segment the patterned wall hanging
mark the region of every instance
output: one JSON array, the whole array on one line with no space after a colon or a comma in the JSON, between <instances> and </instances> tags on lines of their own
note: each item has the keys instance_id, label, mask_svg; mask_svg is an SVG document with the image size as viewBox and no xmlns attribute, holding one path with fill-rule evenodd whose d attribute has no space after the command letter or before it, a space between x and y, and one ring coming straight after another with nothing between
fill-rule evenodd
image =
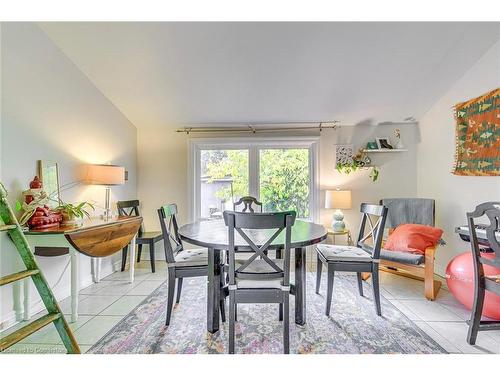
<instances>
[{"instance_id":1,"label":"patterned wall hanging","mask_svg":"<svg viewBox=\"0 0 500 375\"><path fill-rule=\"evenodd\" d=\"M486 94L474 99L455 105L456 133L456 143L455 162L454 169L452 173L456 175L473 176L500 176L500 87Z\"/></svg>"}]
</instances>

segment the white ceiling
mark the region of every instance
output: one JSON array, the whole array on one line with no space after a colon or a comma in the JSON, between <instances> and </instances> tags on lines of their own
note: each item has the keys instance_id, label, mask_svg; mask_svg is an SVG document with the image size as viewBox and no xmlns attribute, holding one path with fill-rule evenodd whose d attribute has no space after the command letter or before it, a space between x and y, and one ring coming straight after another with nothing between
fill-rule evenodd
<instances>
[{"instance_id":1,"label":"white ceiling","mask_svg":"<svg viewBox=\"0 0 500 375\"><path fill-rule=\"evenodd\" d=\"M344 124L350 125L369 120L375 122L400 121L411 115L417 119L500 38L500 23L106 23L40 23L41 27L62 50L121 111L137 126L165 126L175 121L196 122L318 121L339 120Z\"/></svg>"}]
</instances>

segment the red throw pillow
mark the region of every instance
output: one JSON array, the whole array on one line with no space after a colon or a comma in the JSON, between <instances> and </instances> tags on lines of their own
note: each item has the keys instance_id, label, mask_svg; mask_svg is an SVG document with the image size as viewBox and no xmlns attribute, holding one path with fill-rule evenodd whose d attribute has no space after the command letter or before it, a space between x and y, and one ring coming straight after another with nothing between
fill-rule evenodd
<instances>
[{"instance_id":1,"label":"red throw pillow","mask_svg":"<svg viewBox=\"0 0 500 375\"><path fill-rule=\"evenodd\" d=\"M443 231L442 229L430 226L417 224L405 224L398 226L388 238L384 246L384 249L394 251L410 252L415 253L424 254L426 248L436 245L442 236Z\"/></svg>"}]
</instances>

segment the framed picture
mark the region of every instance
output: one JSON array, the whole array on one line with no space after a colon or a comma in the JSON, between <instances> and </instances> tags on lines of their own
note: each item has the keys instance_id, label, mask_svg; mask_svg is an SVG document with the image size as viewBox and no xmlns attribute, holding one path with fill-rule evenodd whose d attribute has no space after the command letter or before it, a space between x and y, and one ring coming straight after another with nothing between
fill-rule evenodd
<instances>
[{"instance_id":1,"label":"framed picture","mask_svg":"<svg viewBox=\"0 0 500 375\"><path fill-rule=\"evenodd\" d=\"M352 163L353 155L353 145L351 144L337 144L335 150L335 167L339 165L351 164Z\"/></svg>"},{"instance_id":2,"label":"framed picture","mask_svg":"<svg viewBox=\"0 0 500 375\"><path fill-rule=\"evenodd\" d=\"M38 175L42 183L42 189L46 192L50 199L49 203L49 207L54 208L58 206L60 202L60 196L59 177L58 166L57 162L48 161L42 160L38 160Z\"/></svg>"},{"instance_id":3,"label":"framed picture","mask_svg":"<svg viewBox=\"0 0 500 375\"><path fill-rule=\"evenodd\" d=\"M376 142L378 147L378 149L393 149L393 147L390 143L390 142L389 138L376 138Z\"/></svg>"}]
</instances>

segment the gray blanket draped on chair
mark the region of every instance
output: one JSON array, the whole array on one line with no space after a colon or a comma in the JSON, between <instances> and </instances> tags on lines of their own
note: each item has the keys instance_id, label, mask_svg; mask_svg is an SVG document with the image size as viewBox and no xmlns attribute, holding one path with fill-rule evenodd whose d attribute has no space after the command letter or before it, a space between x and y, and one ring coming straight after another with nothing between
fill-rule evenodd
<instances>
[{"instance_id":1,"label":"gray blanket draped on chair","mask_svg":"<svg viewBox=\"0 0 500 375\"><path fill-rule=\"evenodd\" d=\"M408 224L406 223L434 226L435 222L435 200L423 198L387 198L381 200L381 204L388 207L388 213L386 221L386 227L390 228L394 228L402 224Z\"/></svg>"}]
</instances>

